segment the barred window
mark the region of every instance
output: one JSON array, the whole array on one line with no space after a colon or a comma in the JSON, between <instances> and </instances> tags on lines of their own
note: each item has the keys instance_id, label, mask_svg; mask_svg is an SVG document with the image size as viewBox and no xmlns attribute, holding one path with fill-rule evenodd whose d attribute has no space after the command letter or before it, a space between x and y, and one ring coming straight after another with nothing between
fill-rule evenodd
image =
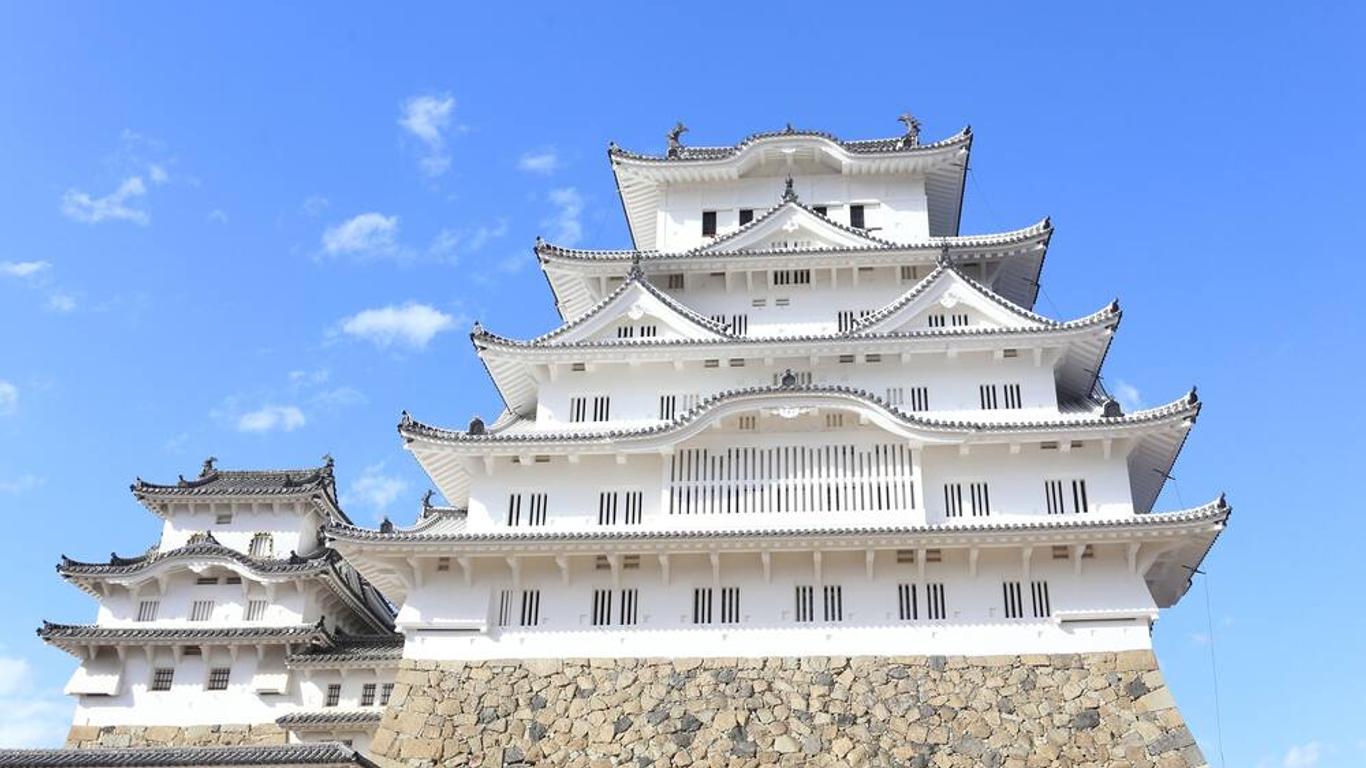
<instances>
[{"instance_id":1,"label":"barred window","mask_svg":"<svg viewBox=\"0 0 1366 768\"><path fill-rule=\"evenodd\" d=\"M944 484L945 515L950 518L963 517L966 511L974 517L980 517L989 516L991 512L990 497L988 484L984 482L974 482L968 483L957 482Z\"/></svg>"},{"instance_id":2,"label":"barred window","mask_svg":"<svg viewBox=\"0 0 1366 768\"><path fill-rule=\"evenodd\" d=\"M803 585L795 587L795 621L800 622L809 622L814 621L814 586Z\"/></svg>"},{"instance_id":3,"label":"barred window","mask_svg":"<svg viewBox=\"0 0 1366 768\"><path fill-rule=\"evenodd\" d=\"M537 626L539 622L540 590L523 590L521 598L521 605L519 625L524 627Z\"/></svg>"},{"instance_id":4,"label":"barred window","mask_svg":"<svg viewBox=\"0 0 1366 768\"><path fill-rule=\"evenodd\" d=\"M268 606L268 602L264 600L250 600L247 605L245 616L245 621L261 621L265 619L266 613Z\"/></svg>"},{"instance_id":5,"label":"barred window","mask_svg":"<svg viewBox=\"0 0 1366 768\"><path fill-rule=\"evenodd\" d=\"M1024 617L1024 611L1022 599L1022 590L1021 583L1017 581L1008 581L1003 583L1004 616L1008 619L1019 619Z\"/></svg>"},{"instance_id":6,"label":"barred window","mask_svg":"<svg viewBox=\"0 0 1366 768\"><path fill-rule=\"evenodd\" d=\"M612 594L611 590L598 589L593 591L592 626L605 626L611 624L612 608Z\"/></svg>"},{"instance_id":7,"label":"barred window","mask_svg":"<svg viewBox=\"0 0 1366 768\"><path fill-rule=\"evenodd\" d=\"M230 677L230 668L212 668L210 672L206 686L207 690L216 691L222 691L227 689Z\"/></svg>"},{"instance_id":8,"label":"barred window","mask_svg":"<svg viewBox=\"0 0 1366 768\"><path fill-rule=\"evenodd\" d=\"M897 586L898 617L901 621L915 620L919 618L917 585L904 583Z\"/></svg>"},{"instance_id":9,"label":"barred window","mask_svg":"<svg viewBox=\"0 0 1366 768\"><path fill-rule=\"evenodd\" d=\"M712 622L713 588L694 588L693 593L693 624L708 624Z\"/></svg>"},{"instance_id":10,"label":"barred window","mask_svg":"<svg viewBox=\"0 0 1366 768\"><path fill-rule=\"evenodd\" d=\"M162 667L154 670L150 688L153 691L171 691L174 676L174 669Z\"/></svg>"},{"instance_id":11,"label":"barred window","mask_svg":"<svg viewBox=\"0 0 1366 768\"><path fill-rule=\"evenodd\" d=\"M1089 503L1087 494L1086 483L1084 479L1075 479L1070 481L1058 480L1049 480L1045 482L1047 514L1085 513L1089 511Z\"/></svg>"},{"instance_id":12,"label":"barred window","mask_svg":"<svg viewBox=\"0 0 1366 768\"><path fill-rule=\"evenodd\" d=\"M385 683L380 687L379 706L387 706L394 688L394 683Z\"/></svg>"},{"instance_id":13,"label":"barred window","mask_svg":"<svg viewBox=\"0 0 1366 768\"><path fill-rule=\"evenodd\" d=\"M501 627L509 626L511 619L511 615L515 591L510 589L505 589L500 591L499 596L499 602L497 616L497 625Z\"/></svg>"},{"instance_id":14,"label":"barred window","mask_svg":"<svg viewBox=\"0 0 1366 768\"><path fill-rule=\"evenodd\" d=\"M339 705L341 693L341 684L329 684L326 690L326 696L324 706L329 707L335 707Z\"/></svg>"},{"instance_id":15,"label":"barred window","mask_svg":"<svg viewBox=\"0 0 1366 768\"><path fill-rule=\"evenodd\" d=\"M721 591L720 622L724 624L735 624L741 622L740 607L740 587L723 587Z\"/></svg>"},{"instance_id":16,"label":"barred window","mask_svg":"<svg viewBox=\"0 0 1366 768\"><path fill-rule=\"evenodd\" d=\"M376 698L377 684L373 683L363 684L360 705L365 707L374 706Z\"/></svg>"},{"instance_id":17,"label":"barred window","mask_svg":"<svg viewBox=\"0 0 1366 768\"><path fill-rule=\"evenodd\" d=\"M506 520L507 525L513 527L525 525L530 526L544 526L547 521L548 497L547 493L511 493L509 499Z\"/></svg>"},{"instance_id":18,"label":"barred window","mask_svg":"<svg viewBox=\"0 0 1366 768\"><path fill-rule=\"evenodd\" d=\"M946 616L944 583L926 583L926 618L930 620L944 620Z\"/></svg>"},{"instance_id":19,"label":"barred window","mask_svg":"<svg viewBox=\"0 0 1366 768\"><path fill-rule=\"evenodd\" d=\"M266 558L273 557L273 537L268 533L258 533L253 536L250 545L249 554L255 557Z\"/></svg>"},{"instance_id":20,"label":"barred window","mask_svg":"<svg viewBox=\"0 0 1366 768\"><path fill-rule=\"evenodd\" d=\"M1052 615L1051 608L1048 583L1045 581L1033 581L1031 584L1031 600L1032 614L1034 618L1047 618Z\"/></svg>"},{"instance_id":21,"label":"barred window","mask_svg":"<svg viewBox=\"0 0 1366 768\"><path fill-rule=\"evenodd\" d=\"M139 602L137 616L136 620L140 622L148 622L156 619L159 608L159 600L145 600Z\"/></svg>"},{"instance_id":22,"label":"barred window","mask_svg":"<svg viewBox=\"0 0 1366 768\"><path fill-rule=\"evenodd\" d=\"M620 523L627 525L639 525L642 521L643 491L605 491L599 493L598 514L598 525L616 525Z\"/></svg>"},{"instance_id":23,"label":"barred window","mask_svg":"<svg viewBox=\"0 0 1366 768\"><path fill-rule=\"evenodd\" d=\"M823 589L824 596L823 605L823 614L825 622L839 622L843 620L842 585L826 585Z\"/></svg>"},{"instance_id":24,"label":"barred window","mask_svg":"<svg viewBox=\"0 0 1366 768\"><path fill-rule=\"evenodd\" d=\"M189 620L198 622L207 621L211 618L214 607L214 601L210 600L196 600L192 604Z\"/></svg>"},{"instance_id":25,"label":"barred window","mask_svg":"<svg viewBox=\"0 0 1366 768\"><path fill-rule=\"evenodd\" d=\"M570 422L602 422L610 420L610 397L605 395L596 395L592 396L575 396L570 398Z\"/></svg>"}]
</instances>

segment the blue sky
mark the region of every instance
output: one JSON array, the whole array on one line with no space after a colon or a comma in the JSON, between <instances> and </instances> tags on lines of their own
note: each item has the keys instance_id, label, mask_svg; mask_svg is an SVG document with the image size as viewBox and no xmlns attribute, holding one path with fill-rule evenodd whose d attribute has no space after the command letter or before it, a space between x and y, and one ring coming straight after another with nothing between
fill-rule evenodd
<instances>
[{"instance_id":1,"label":"blue sky","mask_svg":"<svg viewBox=\"0 0 1366 768\"><path fill-rule=\"evenodd\" d=\"M1363 453L1361 376L1364 125L1360 10L1315 3L1106 4L1069 10L941 3L742 10L738 5L485 4L472 9L405 4L403 14L357 5L317 13L265 3L186 11L181 4L34 3L0 8L0 504L6 533L0 546L11 585L0 599L0 744L57 741L70 709L58 692L74 661L33 639L40 620L92 620L91 600L52 575L59 553L91 558L142 551L158 528L125 490L135 476L170 481L213 453L224 466L297 466L335 454L346 503L357 520L410 519L426 483L393 432L400 408L439 424L496 414L498 400L464 335L474 318L501 334L531 336L556 324L551 297L529 251L535 236L598 248L629 245L604 151L608 141L656 152L675 119L688 121L690 143L725 143L790 122L856 139L896 134L898 113L913 109L932 139L971 123L976 135L963 231L1014 229L1050 213L1056 226L1038 309L1059 317L1081 316L1118 295L1126 312L1105 380L1130 402L1164 403L1196 382L1207 405L1159 506L1192 506L1228 490L1236 515L1208 562L1210 610L1201 584L1156 626L1156 644L1171 686L1212 763L1220 765L1209 630L1216 640L1223 752L1228 766L1346 766L1366 763L1366 722L1357 685L1342 678L1366 662L1359 543L1366 529L1348 483Z\"/></svg>"}]
</instances>

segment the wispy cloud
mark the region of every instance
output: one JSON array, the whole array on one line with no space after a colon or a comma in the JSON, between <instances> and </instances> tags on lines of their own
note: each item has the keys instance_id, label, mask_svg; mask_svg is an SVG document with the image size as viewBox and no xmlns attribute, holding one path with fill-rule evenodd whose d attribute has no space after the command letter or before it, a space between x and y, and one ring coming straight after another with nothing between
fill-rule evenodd
<instances>
[{"instance_id":1,"label":"wispy cloud","mask_svg":"<svg viewBox=\"0 0 1366 768\"><path fill-rule=\"evenodd\" d=\"M61 291L50 294L46 307L50 311L61 313L68 313L74 311L77 306L77 301L73 296L67 293Z\"/></svg>"},{"instance_id":2,"label":"wispy cloud","mask_svg":"<svg viewBox=\"0 0 1366 768\"><path fill-rule=\"evenodd\" d=\"M454 99L448 94L412 96L403 104L398 124L422 143L425 151L418 164L425 174L434 177L444 174L450 167L451 159L447 146L447 132L451 126L455 105Z\"/></svg>"},{"instance_id":3,"label":"wispy cloud","mask_svg":"<svg viewBox=\"0 0 1366 768\"><path fill-rule=\"evenodd\" d=\"M1312 741L1305 744L1292 746L1286 753L1282 762L1283 768L1313 768L1318 765L1321 757L1322 748L1320 742Z\"/></svg>"},{"instance_id":4,"label":"wispy cloud","mask_svg":"<svg viewBox=\"0 0 1366 768\"><path fill-rule=\"evenodd\" d=\"M506 236L509 230L509 225L507 219L500 219L492 225L481 225L468 230L445 229L439 232L428 248L427 253L429 257L448 264L457 264L462 254L474 254L485 248L488 244Z\"/></svg>"},{"instance_id":5,"label":"wispy cloud","mask_svg":"<svg viewBox=\"0 0 1366 768\"><path fill-rule=\"evenodd\" d=\"M22 279L33 277L50 269L52 265L46 261L7 262L0 262L0 275Z\"/></svg>"},{"instance_id":6,"label":"wispy cloud","mask_svg":"<svg viewBox=\"0 0 1366 768\"><path fill-rule=\"evenodd\" d=\"M575 245L582 239L583 229L581 219L584 206L583 198L575 187L566 187L552 190L548 193L548 199L556 209L555 214L541 223L551 228L550 239L554 242L564 245Z\"/></svg>"},{"instance_id":7,"label":"wispy cloud","mask_svg":"<svg viewBox=\"0 0 1366 768\"><path fill-rule=\"evenodd\" d=\"M366 258L391 257L399 253L399 247L396 240L399 222L397 215L387 216L377 212L365 212L324 230L321 241L323 252L330 256L350 256Z\"/></svg>"},{"instance_id":8,"label":"wispy cloud","mask_svg":"<svg viewBox=\"0 0 1366 768\"><path fill-rule=\"evenodd\" d=\"M11 415L17 412L19 400L19 390L17 386L6 380L0 379L0 416Z\"/></svg>"},{"instance_id":9,"label":"wispy cloud","mask_svg":"<svg viewBox=\"0 0 1366 768\"><path fill-rule=\"evenodd\" d=\"M560 159L554 148L537 151L523 153L520 157L517 165L518 169L526 172L547 175L552 174L560 168Z\"/></svg>"},{"instance_id":10,"label":"wispy cloud","mask_svg":"<svg viewBox=\"0 0 1366 768\"><path fill-rule=\"evenodd\" d=\"M301 409L293 405L283 405L267 404L255 410L240 414L235 425L238 431L250 433L260 433L276 431L291 432L306 425L307 420Z\"/></svg>"},{"instance_id":11,"label":"wispy cloud","mask_svg":"<svg viewBox=\"0 0 1366 768\"><path fill-rule=\"evenodd\" d=\"M364 310L341 321L339 328L341 332L356 338L368 341L380 348L388 348L392 346L404 346L414 349L424 349L436 334L455 328L456 318L425 304L410 302L403 305L396 305Z\"/></svg>"},{"instance_id":12,"label":"wispy cloud","mask_svg":"<svg viewBox=\"0 0 1366 768\"><path fill-rule=\"evenodd\" d=\"M220 208L214 208L207 215L208 220L211 221L222 224L226 224L229 219L227 212Z\"/></svg>"},{"instance_id":13,"label":"wispy cloud","mask_svg":"<svg viewBox=\"0 0 1366 768\"><path fill-rule=\"evenodd\" d=\"M367 466L361 473L348 487L342 498L342 503L346 505L356 505L371 509L376 518L382 516L393 503L409 488L409 484L400 477L385 473L385 462Z\"/></svg>"},{"instance_id":14,"label":"wispy cloud","mask_svg":"<svg viewBox=\"0 0 1366 768\"><path fill-rule=\"evenodd\" d=\"M39 690L31 665L21 658L0 655L0 709L6 716L0 719L0 747L16 748L31 747L48 747L60 744L71 722L72 707L57 690Z\"/></svg>"},{"instance_id":15,"label":"wispy cloud","mask_svg":"<svg viewBox=\"0 0 1366 768\"><path fill-rule=\"evenodd\" d=\"M1123 380L1116 380L1110 388L1111 393L1119 402L1124 409L1129 411L1141 409L1143 405L1143 399L1137 387Z\"/></svg>"},{"instance_id":16,"label":"wispy cloud","mask_svg":"<svg viewBox=\"0 0 1366 768\"><path fill-rule=\"evenodd\" d=\"M301 203L300 210L306 215L312 217L319 217L330 205L329 199L321 195L311 195Z\"/></svg>"},{"instance_id":17,"label":"wispy cloud","mask_svg":"<svg viewBox=\"0 0 1366 768\"><path fill-rule=\"evenodd\" d=\"M105 221L129 221L146 226L150 221L149 213L134 204L147 193L147 187L140 175L127 177L113 192L100 197L95 197L81 190L70 189L63 195L61 210L68 218L85 223L97 223Z\"/></svg>"},{"instance_id":18,"label":"wispy cloud","mask_svg":"<svg viewBox=\"0 0 1366 768\"><path fill-rule=\"evenodd\" d=\"M30 473L26 473L12 478L0 478L0 493L11 494L19 494L38 487L42 484L43 480L38 476Z\"/></svg>"}]
</instances>

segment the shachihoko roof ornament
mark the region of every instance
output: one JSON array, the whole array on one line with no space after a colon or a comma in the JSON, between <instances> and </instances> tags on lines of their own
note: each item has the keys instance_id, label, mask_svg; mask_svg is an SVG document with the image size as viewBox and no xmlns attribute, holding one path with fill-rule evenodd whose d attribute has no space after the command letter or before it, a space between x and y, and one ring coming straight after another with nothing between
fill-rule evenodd
<instances>
[{"instance_id":1,"label":"shachihoko roof ornament","mask_svg":"<svg viewBox=\"0 0 1366 768\"><path fill-rule=\"evenodd\" d=\"M798 202L798 196L794 188L794 180L792 176L788 175L786 180L783 194L781 198L783 202Z\"/></svg>"},{"instance_id":2,"label":"shachihoko roof ornament","mask_svg":"<svg viewBox=\"0 0 1366 768\"><path fill-rule=\"evenodd\" d=\"M905 125L906 131L900 141L900 146L903 148L915 146L919 144L919 137L921 124L917 118L910 112L905 112L896 119Z\"/></svg>"},{"instance_id":3,"label":"shachihoko roof ornament","mask_svg":"<svg viewBox=\"0 0 1366 768\"><path fill-rule=\"evenodd\" d=\"M673 129L666 134L667 146L666 158L676 158L682 155L684 147L681 142L681 136L689 130L682 121L678 121Z\"/></svg>"}]
</instances>

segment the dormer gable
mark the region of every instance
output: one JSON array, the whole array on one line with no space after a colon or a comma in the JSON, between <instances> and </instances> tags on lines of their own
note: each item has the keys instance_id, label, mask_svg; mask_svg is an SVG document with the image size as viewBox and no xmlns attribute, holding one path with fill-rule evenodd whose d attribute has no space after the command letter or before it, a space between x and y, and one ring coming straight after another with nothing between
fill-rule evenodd
<instances>
[{"instance_id":1,"label":"dormer gable","mask_svg":"<svg viewBox=\"0 0 1366 768\"><path fill-rule=\"evenodd\" d=\"M872 236L865 232L836 222L797 201L793 196L742 227L690 252L699 254L782 251L814 251L896 247L893 243Z\"/></svg>"},{"instance_id":2,"label":"dormer gable","mask_svg":"<svg viewBox=\"0 0 1366 768\"><path fill-rule=\"evenodd\" d=\"M1053 321L1028 311L1002 298L964 275L956 267L941 265L895 301L861 320L847 331L848 335L878 334L950 330L1013 328L1040 328L1056 325Z\"/></svg>"}]
</instances>

